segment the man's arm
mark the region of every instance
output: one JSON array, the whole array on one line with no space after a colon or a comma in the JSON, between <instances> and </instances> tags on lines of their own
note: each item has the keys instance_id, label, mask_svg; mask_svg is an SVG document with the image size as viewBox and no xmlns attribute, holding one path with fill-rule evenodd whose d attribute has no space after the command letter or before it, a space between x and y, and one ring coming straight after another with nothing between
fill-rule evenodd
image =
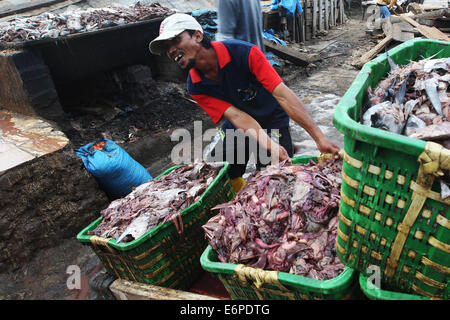
<instances>
[{"instance_id":1,"label":"man's arm","mask_svg":"<svg viewBox=\"0 0 450 320\"><path fill-rule=\"evenodd\" d=\"M218 123L223 116L230 121L236 129L241 130L246 134L255 139L260 145L271 153L272 161L275 163L279 161L289 160L289 156L286 150L281 146L280 146L267 135L256 120L246 113L233 106L228 102L202 94L197 95L191 94L191 97L206 111L213 121L214 123Z\"/></svg>"},{"instance_id":2,"label":"man's arm","mask_svg":"<svg viewBox=\"0 0 450 320\"><path fill-rule=\"evenodd\" d=\"M315 141L318 148L322 153L332 153L337 155L339 151L339 147L332 143L321 131L308 114L299 98L283 83L281 78L271 65L265 56L257 46L253 46L250 51L249 56L249 69L251 73L255 75L259 82L271 93L291 119L303 127Z\"/></svg>"},{"instance_id":3,"label":"man's arm","mask_svg":"<svg viewBox=\"0 0 450 320\"><path fill-rule=\"evenodd\" d=\"M231 122L235 128L242 131L247 135L251 137L257 141L259 145L267 150L271 153L272 159L275 163L279 161L289 160L290 158L286 150L281 146L269 137L256 120L252 117L246 113L233 106L231 106L224 112L223 116Z\"/></svg>"},{"instance_id":4,"label":"man's arm","mask_svg":"<svg viewBox=\"0 0 450 320\"><path fill-rule=\"evenodd\" d=\"M332 153L336 155L339 151L339 147L334 144L325 136L317 125L309 115L303 104L293 91L282 82L272 91L272 94L291 119L303 127L314 140L319 150L323 153Z\"/></svg>"}]
</instances>

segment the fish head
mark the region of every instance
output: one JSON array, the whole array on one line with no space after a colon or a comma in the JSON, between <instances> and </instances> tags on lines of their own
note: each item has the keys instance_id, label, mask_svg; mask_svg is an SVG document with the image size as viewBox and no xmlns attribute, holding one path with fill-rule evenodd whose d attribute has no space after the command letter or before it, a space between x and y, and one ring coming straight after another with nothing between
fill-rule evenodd
<instances>
[{"instance_id":1,"label":"fish head","mask_svg":"<svg viewBox=\"0 0 450 320\"><path fill-rule=\"evenodd\" d=\"M378 112L373 114L371 117L372 127L378 128L384 130L396 133L400 133L403 129L404 122L402 118L402 115L398 112L383 109Z\"/></svg>"}]
</instances>

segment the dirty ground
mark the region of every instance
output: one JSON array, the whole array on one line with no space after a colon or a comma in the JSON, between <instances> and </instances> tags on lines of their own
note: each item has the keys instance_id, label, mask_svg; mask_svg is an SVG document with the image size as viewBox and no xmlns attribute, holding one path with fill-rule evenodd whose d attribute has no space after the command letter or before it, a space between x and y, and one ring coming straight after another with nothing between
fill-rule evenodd
<instances>
[{"instance_id":1,"label":"dirty ground","mask_svg":"<svg viewBox=\"0 0 450 320\"><path fill-rule=\"evenodd\" d=\"M346 24L330 29L327 33L304 46L296 44L292 46L311 53L320 53L322 60L303 69L281 60L283 66L279 72L289 87L302 99L313 118L330 138L341 147L343 147L343 136L332 126L332 118L334 107L350 85L359 71L350 65L354 58L374 45L365 33L365 21L361 21L361 10L358 5L352 11ZM113 297L91 288L88 282L94 283L104 270L94 252L88 247L81 245L74 234L73 239L64 240L53 248L39 252L32 261L14 272L0 275L0 300L16 299L25 300L48 300L52 299L67 300L96 300L113 299ZM151 122L139 122L134 133L128 131L130 123L120 127L122 117L127 116L127 110L131 111L132 106L125 106L120 110L110 109L111 113L107 114L94 110L88 115L81 118L74 115L71 119L75 131L66 133L73 139L78 146L98 138L98 134L103 132L115 139L127 141L137 134L147 134L165 128L166 121L181 126L186 122L205 119L201 112L195 113L196 106L182 98L177 92L181 86L162 84L159 88L165 88L160 96L155 95L154 99L161 99L161 108L158 112L150 111L139 116L155 120ZM318 154L313 140L297 125L292 126L292 136L297 155L310 154ZM67 286L69 275L67 271L69 266L77 266L81 269L82 278L80 290L69 290ZM164 107L173 104L182 105L183 113L174 114Z\"/></svg>"},{"instance_id":2,"label":"dirty ground","mask_svg":"<svg viewBox=\"0 0 450 320\"><path fill-rule=\"evenodd\" d=\"M74 87L66 88L60 88L60 99L63 107L68 116L60 125L66 135L76 147L100 139L103 135L119 144L132 142L147 135L152 135L175 128L183 127L194 121L207 121L209 116L198 111L198 106L185 95L184 84L153 80L150 68L142 65L136 65L124 69L114 70L94 77ZM173 112L174 106L183 112Z\"/></svg>"}]
</instances>

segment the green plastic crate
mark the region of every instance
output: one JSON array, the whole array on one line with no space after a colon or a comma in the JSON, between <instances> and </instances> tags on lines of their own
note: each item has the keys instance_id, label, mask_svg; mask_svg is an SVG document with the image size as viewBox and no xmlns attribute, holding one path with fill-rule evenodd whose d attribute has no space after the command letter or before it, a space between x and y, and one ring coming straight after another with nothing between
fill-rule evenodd
<instances>
[{"instance_id":1,"label":"green plastic crate","mask_svg":"<svg viewBox=\"0 0 450 320\"><path fill-rule=\"evenodd\" d=\"M77 235L77 239L82 243L91 247L102 262L106 270L111 274L119 278L144 283L182 290L188 289L196 280L202 271L199 261L201 255L207 245L201 226L211 218L212 214L210 209L216 205L229 201L235 196L228 175L229 164L225 162L223 167L216 178L208 187L197 202L182 211L183 232L179 235L172 221L159 225L139 238L130 242L117 244L115 239L107 239L86 234L89 230L94 230L101 221L101 217L94 221ZM172 171L179 166L175 166L161 173L156 179Z\"/></svg>"},{"instance_id":2,"label":"green plastic crate","mask_svg":"<svg viewBox=\"0 0 450 320\"><path fill-rule=\"evenodd\" d=\"M379 288L374 287L369 287L368 282L368 275L359 274L359 282L361 290L368 299L375 300L430 300L430 298L428 297L410 294L400 292L390 291L385 289Z\"/></svg>"},{"instance_id":3,"label":"green plastic crate","mask_svg":"<svg viewBox=\"0 0 450 320\"><path fill-rule=\"evenodd\" d=\"M441 188L432 174L433 164L442 169L450 170L450 151L436 144L362 125L359 121L361 108L369 86L373 88L386 76L390 69L386 54L383 54L364 66L346 93L338 103L333 118L335 127L344 134L344 158L342 178L340 216L337 243L338 255L344 264L357 270L366 275L369 265L378 265L381 271L381 282L401 291L436 298L449 299L450 251L450 200L442 200L439 193ZM406 42L390 50L389 54L398 65L408 64L410 60L419 60L436 54L435 58L450 57L450 42L414 39Z\"/></svg>"},{"instance_id":4,"label":"green plastic crate","mask_svg":"<svg viewBox=\"0 0 450 320\"><path fill-rule=\"evenodd\" d=\"M346 267L340 275L333 279L322 281L309 278L284 272L270 271L229 263L223 263L218 260L216 251L209 245L201 256L200 261L202 267L207 271L217 275L230 295L235 300L308 300L312 299L321 300L332 300L351 299L355 297L358 292L357 277L356 271L351 268ZM302 156L291 159L293 163L307 163L311 159L317 162L317 157L306 156Z\"/></svg>"}]
</instances>

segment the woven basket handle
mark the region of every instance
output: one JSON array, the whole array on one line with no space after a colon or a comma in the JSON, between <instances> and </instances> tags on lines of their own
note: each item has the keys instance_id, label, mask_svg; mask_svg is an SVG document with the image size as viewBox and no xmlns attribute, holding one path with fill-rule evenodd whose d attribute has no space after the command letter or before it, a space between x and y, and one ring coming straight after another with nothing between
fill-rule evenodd
<instances>
[{"instance_id":1,"label":"woven basket handle","mask_svg":"<svg viewBox=\"0 0 450 320\"><path fill-rule=\"evenodd\" d=\"M436 176L441 176L444 174L441 170L450 170L450 150L445 148L441 145L434 142L427 142L425 148L424 152L419 156L419 161L422 165L424 174L432 174Z\"/></svg>"},{"instance_id":2,"label":"woven basket handle","mask_svg":"<svg viewBox=\"0 0 450 320\"><path fill-rule=\"evenodd\" d=\"M268 271L258 268L248 267L242 264L238 264L234 270L240 281L245 283L251 280L258 290L263 284L273 284L277 286L282 290L289 291L281 284L278 279L278 271Z\"/></svg>"},{"instance_id":3,"label":"woven basket handle","mask_svg":"<svg viewBox=\"0 0 450 320\"><path fill-rule=\"evenodd\" d=\"M330 153L322 153L316 158L318 158L318 162L320 163L324 161L329 160L334 158L334 155ZM340 150L338 154L341 159L345 158L344 157L344 150Z\"/></svg>"},{"instance_id":4,"label":"woven basket handle","mask_svg":"<svg viewBox=\"0 0 450 320\"><path fill-rule=\"evenodd\" d=\"M389 277L393 277L398 266L398 261L402 252L405 243L409 235L410 231L430 194L433 183L436 176L438 177L444 175L443 170L450 170L450 151L437 143L431 142L427 142L423 153L419 156L418 160L420 164L418 172L417 181L418 186L412 194L410 206L402 221L397 227L399 231L391 246L391 251L386 264L385 274Z\"/></svg>"},{"instance_id":5,"label":"woven basket handle","mask_svg":"<svg viewBox=\"0 0 450 320\"><path fill-rule=\"evenodd\" d=\"M95 235L90 237L90 242L94 245L106 247L111 253L115 253L115 250L107 243L113 238L105 238L97 236L96 237Z\"/></svg>"}]
</instances>

